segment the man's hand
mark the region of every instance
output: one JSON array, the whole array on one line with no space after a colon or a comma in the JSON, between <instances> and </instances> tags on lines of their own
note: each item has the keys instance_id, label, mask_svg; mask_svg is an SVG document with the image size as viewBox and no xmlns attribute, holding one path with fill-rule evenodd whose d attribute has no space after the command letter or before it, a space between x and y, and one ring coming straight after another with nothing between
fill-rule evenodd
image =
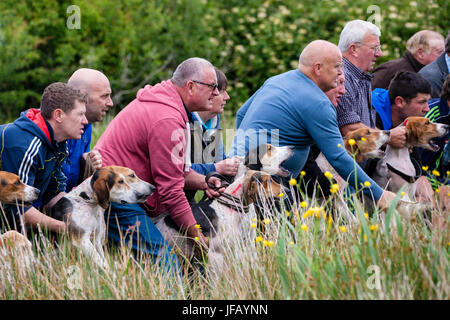
<instances>
[{"instance_id":1,"label":"man's hand","mask_svg":"<svg viewBox=\"0 0 450 320\"><path fill-rule=\"evenodd\" d=\"M221 196L220 195L220 193L225 191L225 187L224 187L220 188L222 181L218 178L216 177L212 177L209 179L209 183L220 189L215 190L209 187L207 183L205 182L206 189L205 187L204 191L209 198L213 198Z\"/></svg>"},{"instance_id":2,"label":"man's hand","mask_svg":"<svg viewBox=\"0 0 450 320\"><path fill-rule=\"evenodd\" d=\"M378 201L377 205L381 208L379 209L385 210L389 209L390 206L394 200L396 196L396 194L392 192L385 190L382 195Z\"/></svg>"},{"instance_id":3,"label":"man's hand","mask_svg":"<svg viewBox=\"0 0 450 320\"><path fill-rule=\"evenodd\" d=\"M390 130L390 139L388 143L390 145L395 148L401 148L405 147L406 143L406 127L402 125L394 128Z\"/></svg>"},{"instance_id":4,"label":"man's hand","mask_svg":"<svg viewBox=\"0 0 450 320\"><path fill-rule=\"evenodd\" d=\"M214 164L217 172L223 175L234 176L236 175L239 167L239 160L235 157L231 157L233 158L228 158Z\"/></svg>"},{"instance_id":5,"label":"man's hand","mask_svg":"<svg viewBox=\"0 0 450 320\"><path fill-rule=\"evenodd\" d=\"M202 229L199 229L194 226L191 226L187 228L187 236L195 240L196 247L195 245L196 255L201 256L202 255L202 251L207 252L207 251L209 247L209 238L205 237L201 230Z\"/></svg>"},{"instance_id":6,"label":"man's hand","mask_svg":"<svg viewBox=\"0 0 450 320\"><path fill-rule=\"evenodd\" d=\"M98 170L98 169L102 168L102 158L100 154L97 150L93 150L86 154L90 158L92 166L94 170Z\"/></svg>"}]
</instances>

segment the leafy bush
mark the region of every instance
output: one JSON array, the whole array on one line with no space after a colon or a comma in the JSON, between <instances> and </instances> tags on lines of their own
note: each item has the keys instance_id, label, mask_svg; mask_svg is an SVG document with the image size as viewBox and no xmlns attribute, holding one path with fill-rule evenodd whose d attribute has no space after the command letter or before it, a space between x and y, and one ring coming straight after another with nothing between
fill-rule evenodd
<instances>
[{"instance_id":1,"label":"leafy bush","mask_svg":"<svg viewBox=\"0 0 450 320\"><path fill-rule=\"evenodd\" d=\"M133 99L137 90L145 84L151 84L169 78L180 61L192 56L204 57L225 71L229 79L231 99L227 112L234 113L242 104L268 77L297 67L298 55L308 42L321 38L337 43L341 29L347 21L354 19L374 19L374 13L380 12L381 40L384 55L379 62L399 57L403 53L406 40L416 31L427 28L446 34L449 20L449 4L447 0L385 1L378 2L373 12L373 1L340 0L336 1L249 0L244 3L238 0L219 1L193 0L155 0L151 1L133 0L112 1L102 0L81 0L76 3L81 13L79 29L67 28L75 14L67 9L73 4L70 0L33 0L24 1L2 0L0 6L0 121L12 120L25 108L38 106L43 89L53 81L66 81L73 71L81 67L88 67L102 70L111 80L114 101L119 110Z\"/></svg>"}]
</instances>

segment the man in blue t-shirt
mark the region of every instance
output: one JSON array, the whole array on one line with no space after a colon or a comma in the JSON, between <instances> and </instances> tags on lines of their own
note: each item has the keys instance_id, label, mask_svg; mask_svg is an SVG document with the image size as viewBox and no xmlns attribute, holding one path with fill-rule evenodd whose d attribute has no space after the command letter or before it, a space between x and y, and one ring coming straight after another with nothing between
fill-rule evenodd
<instances>
[{"instance_id":1,"label":"man in blue t-shirt","mask_svg":"<svg viewBox=\"0 0 450 320\"><path fill-rule=\"evenodd\" d=\"M106 113L113 105L111 98L111 92L110 83L108 79L102 72L91 69L82 68L75 71L68 81L68 84L86 94L88 98L88 102L86 106L86 117L89 123L85 126L85 130L80 140L74 140L72 139L67 141L68 155L68 159L63 166L63 170L67 178L67 184L66 191L69 192L86 178L85 174L87 161L89 162L93 169L99 169L102 165L101 157L97 150L90 151L90 147L92 134L92 123L102 120Z\"/></svg>"},{"instance_id":2,"label":"man in blue t-shirt","mask_svg":"<svg viewBox=\"0 0 450 320\"><path fill-rule=\"evenodd\" d=\"M370 188L363 189L367 194L371 194L381 207L388 207L395 196L392 192L384 191L366 175L342 147L344 143L341 137L336 117L336 110L324 92L337 86L338 77L342 74L342 56L337 46L327 41L321 40L316 40L307 45L300 55L299 68L270 78L262 86L242 107L245 114L242 119L238 116L239 126L228 156L238 155L243 156L250 149L265 142L283 146L289 145L294 146L294 155L283 165L295 178L306 161L311 145L317 144L329 162L343 179L350 181L356 181L358 189L366 181L370 182Z\"/></svg>"}]
</instances>

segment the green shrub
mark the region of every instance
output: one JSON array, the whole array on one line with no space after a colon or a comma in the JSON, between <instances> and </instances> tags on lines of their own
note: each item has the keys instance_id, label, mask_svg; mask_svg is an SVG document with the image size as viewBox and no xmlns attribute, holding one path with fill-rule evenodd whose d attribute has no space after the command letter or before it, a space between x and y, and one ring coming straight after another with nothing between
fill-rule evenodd
<instances>
[{"instance_id":1,"label":"green shrub","mask_svg":"<svg viewBox=\"0 0 450 320\"><path fill-rule=\"evenodd\" d=\"M102 0L81 0L76 3L81 13L79 29L69 29L66 24L74 15L66 10L73 4L70 0L53 1L49 0L20 1L2 0L0 6L0 122L12 120L24 109L38 106L43 89L53 81L66 81L73 71L83 66L102 70L111 80L114 101L119 111L134 98L137 90L145 84L153 84L170 77L175 67L183 60L192 56L204 57L225 71L229 79L231 100L227 109L228 114L234 113L242 104L268 77L297 67L299 53L309 41L321 38L337 43L341 29L347 21L354 19L372 19L375 12L368 10L374 1L340 0L336 1L250 0L244 2L236 0L221 1L191 0L155 0L151 1L133 0L112 1ZM410 1L402 0L393 2L384 1L378 2L382 35L381 39L384 56L380 58L379 63L398 57L403 53L406 40L416 31L427 28L446 34L449 20L449 2L444 0L422 0Z\"/></svg>"}]
</instances>

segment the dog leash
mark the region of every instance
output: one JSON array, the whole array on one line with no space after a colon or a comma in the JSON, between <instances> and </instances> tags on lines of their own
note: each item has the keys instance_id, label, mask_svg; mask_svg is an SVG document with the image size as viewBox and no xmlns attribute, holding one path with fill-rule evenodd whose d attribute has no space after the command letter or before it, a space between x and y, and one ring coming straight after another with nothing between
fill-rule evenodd
<instances>
[{"instance_id":1,"label":"dog leash","mask_svg":"<svg viewBox=\"0 0 450 320\"><path fill-rule=\"evenodd\" d=\"M214 171L209 173L205 177L205 182L207 183L208 187L219 193L221 196L215 199L220 203L236 211L240 211L243 210L246 214L249 210L249 206L241 204L241 199L237 197L230 194L218 191L220 189L224 187L228 187L230 184L227 182L225 177L217 172ZM221 181L221 186L217 187L209 182L211 177L218 177ZM230 201L228 201L221 199L222 197Z\"/></svg>"}]
</instances>

